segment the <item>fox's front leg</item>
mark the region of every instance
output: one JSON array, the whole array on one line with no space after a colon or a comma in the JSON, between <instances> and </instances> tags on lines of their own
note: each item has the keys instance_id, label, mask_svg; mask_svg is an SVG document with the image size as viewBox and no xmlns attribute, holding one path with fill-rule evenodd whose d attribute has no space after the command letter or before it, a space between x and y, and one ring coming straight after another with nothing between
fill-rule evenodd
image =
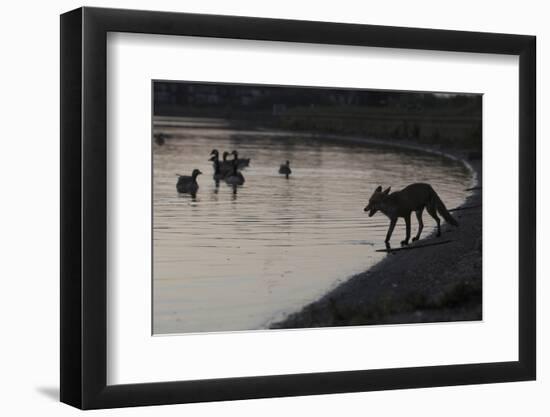
<instances>
[{"instance_id":1,"label":"fox's front leg","mask_svg":"<svg viewBox=\"0 0 550 417\"><path fill-rule=\"evenodd\" d=\"M405 240L401 241L401 245L403 246L408 245L410 237L411 223L410 216L410 212L408 215L404 217L406 225L406 235Z\"/></svg>"},{"instance_id":2,"label":"fox's front leg","mask_svg":"<svg viewBox=\"0 0 550 417\"><path fill-rule=\"evenodd\" d=\"M389 250L390 246L390 243L389 243L395 226L397 221L397 218L390 220L390 225L386 236L385 243L386 246Z\"/></svg>"},{"instance_id":3,"label":"fox's front leg","mask_svg":"<svg viewBox=\"0 0 550 417\"><path fill-rule=\"evenodd\" d=\"M413 239L412 238L413 242L419 240L421 234L423 229L423 223L422 216L423 208L421 209L416 211L416 215L418 222L418 230L416 235Z\"/></svg>"}]
</instances>

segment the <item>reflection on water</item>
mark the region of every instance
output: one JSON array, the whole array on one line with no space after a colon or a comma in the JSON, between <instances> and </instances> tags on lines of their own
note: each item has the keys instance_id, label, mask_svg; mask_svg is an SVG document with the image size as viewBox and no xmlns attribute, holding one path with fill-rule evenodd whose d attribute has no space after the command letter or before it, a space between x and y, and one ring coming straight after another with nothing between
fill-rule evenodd
<instances>
[{"instance_id":1,"label":"reflection on water","mask_svg":"<svg viewBox=\"0 0 550 417\"><path fill-rule=\"evenodd\" d=\"M376 186L391 186L394 191L414 182L430 182L449 209L464 202L470 174L461 164L428 154L397 151L388 148L354 145L296 134L235 130L220 121L209 126L203 121L175 119L167 125L156 124L156 129L171 134L164 146L154 146L153 235L154 240L153 281L153 330L155 334L263 329L270 323L316 299L353 274L364 271L386 255L374 251L382 247L389 221L381 213L369 219L363 209ZM209 153L214 148L231 151L238 148L241 157L251 157L250 167L243 171L246 181L243 186L231 187L222 182L215 184ZM195 198L175 192L176 173L189 175L195 167L205 173L198 177L199 190ZM289 159L293 173L288 180L278 173L279 165ZM404 225L401 219L393 234L392 244L397 246L404 235ZM424 238L436 223L425 214ZM416 233L416 221L412 220L412 234Z\"/></svg>"}]
</instances>

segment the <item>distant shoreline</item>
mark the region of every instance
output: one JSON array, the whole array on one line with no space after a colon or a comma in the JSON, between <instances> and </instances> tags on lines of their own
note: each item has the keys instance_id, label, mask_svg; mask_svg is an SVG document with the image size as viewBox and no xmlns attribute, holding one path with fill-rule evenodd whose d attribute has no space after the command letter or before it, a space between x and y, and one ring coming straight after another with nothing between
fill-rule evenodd
<instances>
[{"instance_id":1,"label":"distant shoreline","mask_svg":"<svg viewBox=\"0 0 550 417\"><path fill-rule=\"evenodd\" d=\"M460 225L457 229L443 222L441 240L450 239L452 243L392 253L366 271L353 276L317 300L305 306L301 310L288 315L285 319L270 324L271 329L280 329L385 324L444 322L449 321L470 321L482 319L482 208L482 173L481 160L469 160L469 150L443 150L438 147L402 140L392 142L351 136L321 135L327 137L352 142L388 146L436 154L461 162L471 173L472 182L470 187L475 188L460 207L475 207L454 213ZM419 240L418 244L439 241L433 233ZM413 220L413 230L417 224Z\"/></svg>"},{"instance_id":2,"label":"distant shoreline","mask_svg":"<svg viewBox=\"0 0 550 417\"><path fill-rule=\"evenodd\" d=\"M247 112L204 114L189 114L185 116L175 114L156 115L152 118L158 121L176 119L216 120L225 122L235 128L253 129L260 131L266 129L306 135L375 138L385 143L400 142L414 142L427 147L437 146L441 141L442 136L446 138L446 147L481 152L481 120L470 114L458 114L446 115L436 111L412 112L397 109L351 108L333 113L317 108L308 108L277 115L269 113Z\"/></svg>"}]
</instances>

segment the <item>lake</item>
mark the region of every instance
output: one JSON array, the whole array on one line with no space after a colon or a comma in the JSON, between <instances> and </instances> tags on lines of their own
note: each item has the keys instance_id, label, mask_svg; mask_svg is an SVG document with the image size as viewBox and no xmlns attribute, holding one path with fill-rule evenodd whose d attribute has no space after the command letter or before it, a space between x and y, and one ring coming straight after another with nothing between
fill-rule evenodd
<instances>
[{"instance_id":1,"label":"lake","mask_svg":"<svg viewBox=\"0 0 550 417\"><path fill-rule=\"evenodd\" d=\"M266 329L273 322L317 299L354 274L367 270L387 255L374 251L383 247L389 221L381 212L370 218L363 210L375 188L380 185L396 191L413 182L429 182L449 209L461 205L469 193L465 190L471 185L471 174L462 163L432 154L325 138L314 135L250 129L235 126L224 120L163 118L154 119L154 132L170 135L163 146L153 145L153 334L163 334ZM246 181L244 185L235 189L221 181L218 186L213 179L213 164L209 161L211 149L238 151L240 157L251 158L250 166L243 171ZM176 192L177 174L189 175L195 167L204 173L198 177L199 190L195 198ZM392 236L392 246L398 246L405 233L404 222L400 220ZM289 159L292 173L288 180L278 174L279 164ZM423 238L428 237L436 224L425 211ZM411 235L416 234L417 224L413 214Z\"/></svg>"}]
</instances>

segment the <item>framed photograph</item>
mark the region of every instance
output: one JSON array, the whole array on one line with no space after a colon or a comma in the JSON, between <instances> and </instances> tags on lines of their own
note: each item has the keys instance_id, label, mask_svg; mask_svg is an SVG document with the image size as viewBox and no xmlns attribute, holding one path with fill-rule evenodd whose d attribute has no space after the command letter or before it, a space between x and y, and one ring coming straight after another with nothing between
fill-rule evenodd
<instances>
[{"instance_id":1,"label":"framed photograph","mask_svg":"<svg viewBox=\"0 0 550 417\"><path fill-rule=\"evenodd\" d=\"M241 17L92 8L81 8L61 15L61 401L85 409L534 380L536 375L535 176L535 37L530 36Z\"/></svg>"}]
</instances>

